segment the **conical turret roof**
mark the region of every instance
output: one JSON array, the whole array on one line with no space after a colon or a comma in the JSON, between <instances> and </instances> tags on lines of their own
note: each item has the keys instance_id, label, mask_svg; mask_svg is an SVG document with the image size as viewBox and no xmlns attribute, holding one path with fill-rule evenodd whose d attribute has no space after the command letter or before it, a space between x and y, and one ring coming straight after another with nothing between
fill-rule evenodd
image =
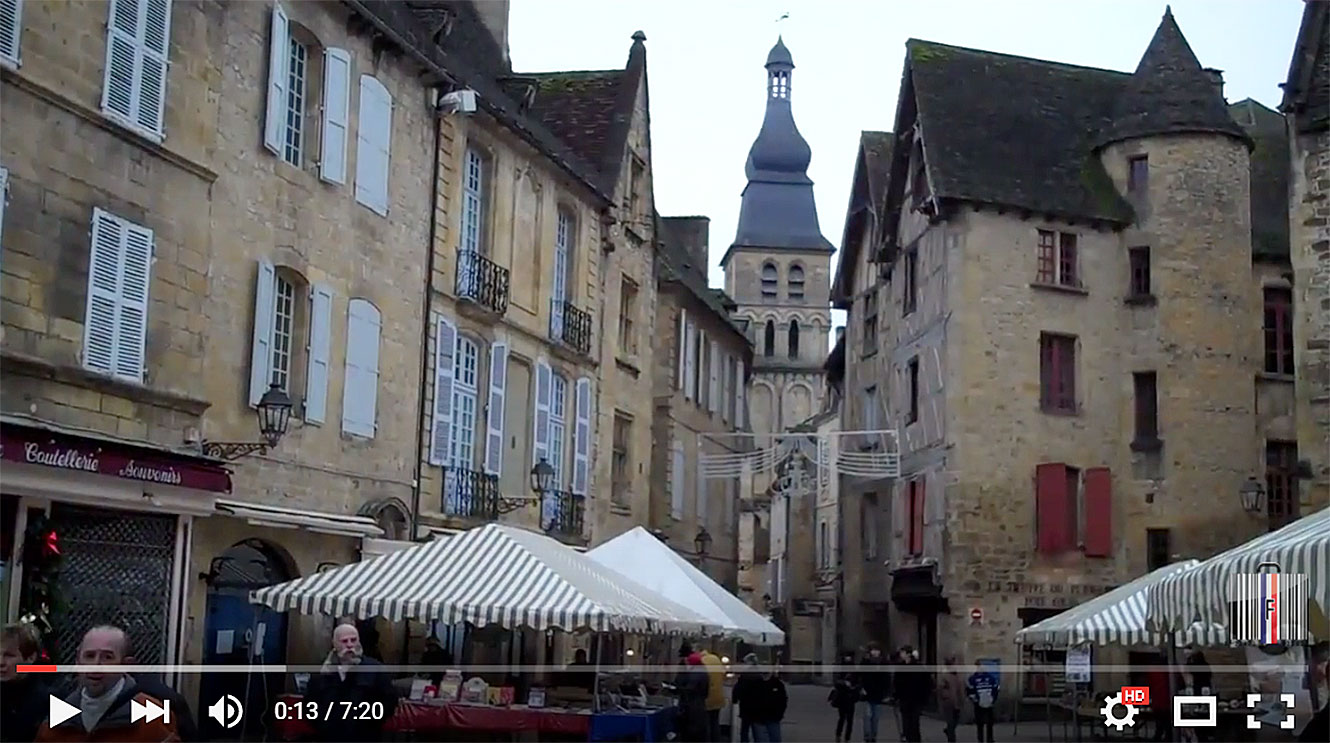
<instances>
[{"instance_id":1,"label":"conical turret roof","mask_svg":"<svg viewBox=\"0 0 1330 743\"><path fill-rule=\"evenodd\" d=\"M1222 95L1210 75L1201 66L1168 7L1138 66L1113 106L1109 124L1101 131L1097 145L1102 146L1127 139L1184 133L1212 133L1232 136L1250 144L1248 134L1232 119Z\"/></svg>"}]
</instances>

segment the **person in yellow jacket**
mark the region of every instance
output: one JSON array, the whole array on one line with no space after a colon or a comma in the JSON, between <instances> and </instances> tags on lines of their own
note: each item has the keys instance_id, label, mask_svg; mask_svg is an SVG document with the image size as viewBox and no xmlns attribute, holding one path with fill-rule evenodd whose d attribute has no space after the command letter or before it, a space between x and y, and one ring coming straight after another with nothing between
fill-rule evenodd
<instances>
[{"instance_id":1,"label":"person in yellow jacket","mask_svg":"<svg viewBox=\"0 0 1330 743\"><path fill-rule=\"evenodd\" d=\"M726 695L724 686L725 670L724 664L720 658L709 650L703 650L701 654L703 664L706 666L708 675L708 694L706 700L706 706L708 722L708 740L714 743L721 741L720 726L720 713L726 702Z\"/></svg>"}]
</instances>

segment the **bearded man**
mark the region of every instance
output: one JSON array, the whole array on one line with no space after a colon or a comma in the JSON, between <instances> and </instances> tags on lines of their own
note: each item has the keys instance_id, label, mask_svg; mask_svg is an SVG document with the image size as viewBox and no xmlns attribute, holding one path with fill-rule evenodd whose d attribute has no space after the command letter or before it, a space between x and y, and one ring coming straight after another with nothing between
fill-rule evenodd
<instances>
[{"instance_id":1,"label":"bearded man","mask_svg":"<svg viewBox=\"0 0 1330 743\"><path fill-rule=\"evenodd\" d=\"M318 740L333 743L383 740L385 726L396 710L398 695L392 685L391 678L378 661L365 656L357 629L351 624L341 624L333 630L332 647L319 673L310 679L304 701L317 704L319 719L314 724Z\"/></svg>"}]
</instances>

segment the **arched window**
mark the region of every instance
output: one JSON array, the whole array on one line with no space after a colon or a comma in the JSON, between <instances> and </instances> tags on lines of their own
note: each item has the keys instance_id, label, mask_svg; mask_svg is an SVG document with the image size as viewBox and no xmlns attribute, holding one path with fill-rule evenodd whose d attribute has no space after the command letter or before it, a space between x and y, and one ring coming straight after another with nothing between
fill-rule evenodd
<instances>
[{"instance_id":1,"label":"arched window","mask_svg":"<svg viewBox=\"0 0 1330 743\"><path fill-rule=\"evenodd\" d=\"M791 299L802 299L804 296L804 270L800 265L796 264L789 267L787 276L788 296Z\"/></svg>"},{"instance_id":2,"label":"arched window","mask_svg":"<svg viewBox=\"0 0 1330 743\"><path fill-rule=\"evenodd\" d=\"M788 333L788 354L790 358L795 359L799 358L799 325L797 320L792 319L789 326Z\"/></svg>"},{"instance_id":3,"label":"arched window","mask_svg":"<svg viewBox=\"0 0 1330 743\"><path fill-rule=\"evenodd\" d=\"M774 320L769 319L766 324L764 335L764 355L768 357L774 356L774 352L776 333Z\"/></svg>"},{"instance_id":4,"label":"arched window","mask_svg":"<svg viewBox=\"0 0 1330 743\"><path fill-rule=\"evenodd\" d=\"M764 263L761 269L761 292L763 297L775 298L778 294L778 271L774 263L769 261Z\"/></svg>"}]
</instances>

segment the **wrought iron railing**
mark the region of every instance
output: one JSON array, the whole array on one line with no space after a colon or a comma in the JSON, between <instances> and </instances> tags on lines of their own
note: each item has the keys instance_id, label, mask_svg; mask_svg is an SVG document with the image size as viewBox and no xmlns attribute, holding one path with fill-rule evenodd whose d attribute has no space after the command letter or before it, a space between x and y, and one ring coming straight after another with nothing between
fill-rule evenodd
<instances>
[{"instance_id":1,"label":"wrought iron railing","mask_svg":"<svg viewBox=\"0 0 1330 743\"><path fill-rule=\"evenodd\" d=\"M442 510L444 514L466 518L479 519L492 521L498 518L500 511L500 494L498 476L479 471L448 466L444 471L444 484L442 496Z\"/></svg>"},{"instance_id":2,"label":"wrought iron railing","mask_svg":"<svg viewBox=\"0 0 1330 743\"><path fill-rule=\"evenodd\" d=\"M591 347L592 317L590 313L565 300L556 299L551 299L550 338L561 343L581 354L589 354Z\"/></svg>"},{"instance_id":3,"label":"wrought iron railing","mask_svg":"<svg viewBox=\"0 0 1330 743\"><path fill-rule=\"evenodd\" d=\"M474 251L459 250L457 256L456 294L459 298L469 300L499 315L505 314L509 301L510 271Z\"/></svg>"},{"instance_id":4,"label":"wrought iron railing","mask_svg":"<svg viewBox=\"0 0 1330 743\"><path fill-rule=\"evenodd\" d=\"M548 491L543 496L541 525L546 532L554 535L580 538L583 534L585 511L585 498L566 491Z\"/></svg>"}]
</instances>

